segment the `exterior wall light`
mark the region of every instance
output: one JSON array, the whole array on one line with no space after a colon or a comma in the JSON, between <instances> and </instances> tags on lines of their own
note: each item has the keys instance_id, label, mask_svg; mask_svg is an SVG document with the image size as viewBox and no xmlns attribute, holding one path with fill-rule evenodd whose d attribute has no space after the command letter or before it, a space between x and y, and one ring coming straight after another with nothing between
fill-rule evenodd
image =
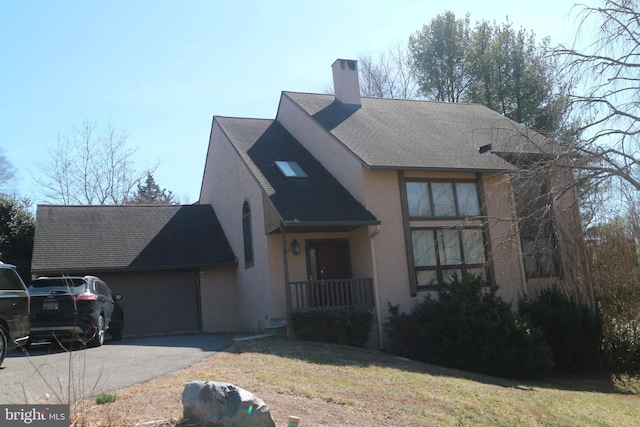
<instances>
[{"instance_id":1,"label":"exterior wall light","mask_svg":"<svg viewBox=\"0 0 640 427\"><path fill-rule=\"evenodd\" d=\"M298 239L294 239L291 244L291 251L293 255L298 255L300 252L300 246L297 240Z\"/></svg>"}]
</instances>

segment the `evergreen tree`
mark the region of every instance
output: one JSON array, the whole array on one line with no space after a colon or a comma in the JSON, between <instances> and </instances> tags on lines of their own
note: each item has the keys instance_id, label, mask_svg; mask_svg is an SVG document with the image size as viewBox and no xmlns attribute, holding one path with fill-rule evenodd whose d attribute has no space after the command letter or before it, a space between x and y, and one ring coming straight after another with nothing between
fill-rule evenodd
<instances>
[{"instance_id":1,"label":"evergreen tree","mask_svg":"<svg viewBox=\"0 0 640 427\"><path fill-rule=\"evenodd\" d=\"M537 43L534 34L523 29L516 30L508 23L500 25L483 21L471 28L468 15L458 20L453 12L447 11L433 19L409 39L409 60L412 72L417 82L422 96L429 100L451 102L469 102L482 104L521 124L561 139L565 128L570 125L564 123L567 113L566 85L559 72L555 58L547 55L549 39Z\"/></svg>"},{"instance_id":2,"label":"evergreen tree","mask_svg":"<svg viewBox=\"0 0 640 427\"><path fill-rule=\"evenodd\" d=\"M35 219L29 208L31 203L26 199L18 199L15 197L0 193L0 261L15 265L20 275L27 284L30 280L30 274L31 260L35 227Z\"/></svg>"},{"instance_id":3,"label":"evergreen tree","mask_svg":"<svg viewBox=\"0 0 640 427\"><path fill-rule=\"evenodd\" d=\"M469 72L468 53L470 41L469 18L468 14L464 19L456 19L454 12L447 11L424 26L422 30L410 37L409 46L410 59L412 72L416 77L420 90L426 98L437 101L454 102L461 101L468 85L470 76Z\"/></svg>"},{"instance_id":4,"label":"evergreen tree","mask_svg":"<svg viewBox=\"0 0 640 427\"><path fill-rule=\"evenodd\" d=\"M127 200L126 204L176 204L178 203L171 191L167 191L166 189L161 189L154 179L151 173L148 173L146 178L144 184L138 184L136 193L133 198Z\"/></svg>"}]
</instances>

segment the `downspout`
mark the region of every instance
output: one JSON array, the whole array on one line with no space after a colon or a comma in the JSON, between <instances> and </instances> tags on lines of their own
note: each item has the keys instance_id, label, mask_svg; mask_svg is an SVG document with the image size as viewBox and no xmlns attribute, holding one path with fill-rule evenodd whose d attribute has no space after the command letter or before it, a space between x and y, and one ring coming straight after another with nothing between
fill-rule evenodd
<instances>
[{"instance_id":1,"label":"downspout","mask_svg":"<svg viewBox=\"0 0 640 427\"><path fill-rule=\"evenodd\" d=\"M195 272L196 294L197 320L197 327L199 332L203 332L202 303L201 276L199 276L206 274L206 271L198 269Z\"/></svg>"},{"instance_id":2,"label":"downspout","mask_svg":"<svg viewBox=\"0 0 640 427\"><path fill-rule=\"evenodd\" d=\"M379 345L379 349L383 349L383 336L382 317L382 313L380 299L380 294L378 280L378 275L377 262L374 238L379 234L381 228L379 224L375 226L374 231L370 233L370 244L372 261L373 273L373 281L375 301L375 305L377 324L378 335Z\"/></svg>"}]
</instances>

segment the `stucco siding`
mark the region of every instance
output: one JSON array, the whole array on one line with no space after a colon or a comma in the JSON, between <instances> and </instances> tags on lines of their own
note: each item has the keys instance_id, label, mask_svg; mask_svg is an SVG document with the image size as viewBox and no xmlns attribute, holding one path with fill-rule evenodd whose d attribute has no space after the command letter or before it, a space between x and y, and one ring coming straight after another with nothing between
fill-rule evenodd
<instances>
[{"instance_id":1,"label":"stucco siding","mask_svg":"<svg viewBox=\"0 0 640 427\"><path fill-rule=\"evenodd\" d=\"M286 317L287 313L286 298L286 291L284 271L284 265L282 241L282 235L278 233L267 235L267 241L269 258L268 262L270 267L268 280L269 284L271 304L271 312L268 318L264 319L265 324L269 325L272 319L277 319ZM290 264L289 270L291 270L291 264L296 264L296 260L303 258L304 260L304 255L301 242L301 250L300 254L296 256L292 255L289 249L292 241L294 237L287 235L287 240L286 247L288 251L287 255L287 259Z\"/></svg>"},{"instance_id":2,"label":"stucco siding","mask_svg":"<svg viewBox=\"0 0 640 427\"><path fill-rule=\"evenodd\" d=\"M485 174L482 178L482 187L484 191L484 199L487 218L488 245L489 245L490 260L495 282L500 287L498 293L504 300L511 303L515 306L519 298L525 296L527 292L518 227L515 214L515 203L511 184L508 174Z\"/></svg>"},{"instance_id":3,"label":"stucco siding","mask_svg":"<svg viewBox=\"0 0 640 427\"><path fill-rule=\"evenodd\" d=\"M368 227L362 227L355 230L351 233L350 243L350 247L352 263L352 272L354 278L373 278L373 266L371 254L371 247Z\"/></svg>"},{"instance_id":4,"label":"stucco siding","mask_svg":"<svg viewBox=\"0 0 640 427\"><path fill-rule=\"evenodd\" d=\"M385 317L389 314L387 308L389 303L394 305L399 304L403 310L408 310L415 300L411 297L409 281L409 272L407 262L399 184L397 171L385 170L367 170L362 167L366 191L366 206L381 222L378 233L373 237L375 253L368 256L375 256L377 298L381 316Z\"/></svg>"},{"instance_id":5,"label":"stucco siding","mask_svg":"<svg viewBox=\"0 0 640 427\"><path fill-rule=\"evenodd\" d=\"M245 330L259 330L264 320L270 316L270 303L269 272L267 239L264 232L265 226L264 221L262 192L257 182L220 127L214 121L200 199L200 203L210 203L213 207L234 253L239 257L237 279L237 305L238 327ZM245 201L249 202L251 213L251 225L254 260L253 265L247 266L244 257L244 245L242 223L242 209Z\"/></svg>"},{"instance_id":6,"label":"stucco siding","mask_svg":"<svg viewBox=\"0 0 640 427\"><path fill-rule=\"evenodd\" d=\"M200 284L202 327L204 332L220 333L223 332L233 332L239 330L237 315L238 308L237 301L237 287L236 283L237 273L237 267L231 267L227 268L218 268L204 269L200 271Z\"/></svg>"}]
</instances>

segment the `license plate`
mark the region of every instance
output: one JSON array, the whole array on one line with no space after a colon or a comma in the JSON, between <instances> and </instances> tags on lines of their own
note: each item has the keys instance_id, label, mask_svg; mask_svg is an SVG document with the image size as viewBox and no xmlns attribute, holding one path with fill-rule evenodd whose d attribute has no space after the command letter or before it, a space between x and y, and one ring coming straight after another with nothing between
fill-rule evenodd
<instances>
[{"instance_id":1,"label":"license plate","mask_svg":"<svg viewBox=\"0 0 640 427\"><path fill-rule=\"evenodd\" d=\"M43 302L43 310L57 310L59 306L58 301L47 301Z\"/></svg>"}]
</instances>

